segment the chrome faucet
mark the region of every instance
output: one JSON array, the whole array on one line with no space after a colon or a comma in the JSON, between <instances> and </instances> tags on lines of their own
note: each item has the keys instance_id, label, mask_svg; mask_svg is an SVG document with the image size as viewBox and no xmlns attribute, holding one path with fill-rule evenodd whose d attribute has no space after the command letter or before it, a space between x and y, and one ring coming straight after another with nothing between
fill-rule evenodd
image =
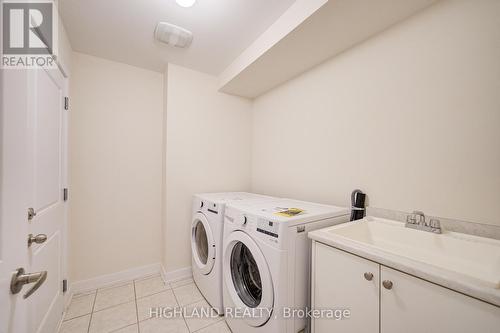
<instances>
[{"instance_id":1,"label":"chrome faucet","mask_svg":"<svg viewBox=\"0 0 500 333\"><path fill-rule=\"evenodd\" d=\"M431 232L439 234L443 233L442 232L441 225L439 219L431 218L427 223L425 214L421 211L413 211L412 214L407 215L406 220L405 227Z\"/></svg>"}]
</instances>

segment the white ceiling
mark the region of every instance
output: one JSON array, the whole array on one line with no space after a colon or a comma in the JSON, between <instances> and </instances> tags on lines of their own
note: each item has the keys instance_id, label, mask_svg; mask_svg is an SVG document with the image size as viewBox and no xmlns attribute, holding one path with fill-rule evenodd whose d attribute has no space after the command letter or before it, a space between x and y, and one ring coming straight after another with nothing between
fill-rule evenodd
<instances>
[{"instance_id":1,"label":"white ceiling","mask_svg":"<svg viewBox=\"0 0 500 333\"><path fill-rule=\"evenodd\" d=\"M157 71L163 71L167 62L176 64L215 75L221 72L283 13L295 0L199 0L192 8L184 8L177 5L174 0L59 0L61 13L73 50L84 53ZM158 21L164 21L178 25L192 31L194 36L191 46L185 50L156 42L153 37L155 27Z\"/></svg>"}]
</instances>

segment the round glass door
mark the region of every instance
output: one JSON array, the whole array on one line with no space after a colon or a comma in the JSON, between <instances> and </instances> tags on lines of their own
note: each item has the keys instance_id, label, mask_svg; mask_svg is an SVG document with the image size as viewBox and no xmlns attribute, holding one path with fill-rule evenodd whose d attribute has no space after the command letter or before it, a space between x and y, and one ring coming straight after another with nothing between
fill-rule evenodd
<instances>
[{"instance_id":1,"label":"round glass door","mask_svg":"<svg viewBox=\"0 0 500 333\"><path fill-rule=\"evenodd\" d=\"M215 263L215 244L209 224L205 216L201 213L197 213L194 218L192 224L192 239L191 243L193 259L200 271L205 275L210 273Z\"/></svg>"},{"instance_id":2,"label":"round glass door","mask_svg":"<svg viewBox=\"0 0 500 333\"><path fill-rule=\"evenodd\" d=\"M206 265L208 258L208 241L205 227L203 225L200 221L194 228L194 235L196 247L198 258L204 266L205 265Z\"/></svg>"},{"instance_id":3,"label":"round glass door","mask_svg":"<svg viewBox=\"0 0 500 333\"><path fill-rule=\"evenodd\" d=\"M231 256L231 273L233 284L238 295L245 305L252 308L256 308L260 304L262 297L262 283L258 267L253 256L248 248L242 242L237 242L232 251Z\"/></svg>"},{"instance_id":4,"label":"round glass door","mask_svg":"<svg viewBox=\"0 0 500 333\"><path fill-rule=\"evenodd\" d=\"M236 231L229 234L225 241L224 260L223 267L225 283L229 294L234 305L227 305L242 309L248 309L251 315L243 318L247 324L256 327L262 326L269 320L274 304L274 293L271 275L268 265L265 258L256 242L244 232L240 231ZM268 311L260 311L265 309Z\"/></svg>"}]
</instances>

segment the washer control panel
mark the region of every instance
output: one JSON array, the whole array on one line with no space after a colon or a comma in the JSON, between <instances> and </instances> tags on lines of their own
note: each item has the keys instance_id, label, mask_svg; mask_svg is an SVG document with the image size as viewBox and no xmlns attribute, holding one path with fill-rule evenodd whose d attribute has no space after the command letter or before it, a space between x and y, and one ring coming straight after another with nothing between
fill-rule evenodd
<instances>
[{"instance_id":1,"label":"washer control panel","mask_svg":"<svg viewBox=\"0 0 500 333\"><path fill-rule=\"evenodd\" d=\"M262 219L259 219L257 225L257 229L255 229L259 232L275 238L279 238L279 227L278 223Z\"/></svg>"}]
</instances>

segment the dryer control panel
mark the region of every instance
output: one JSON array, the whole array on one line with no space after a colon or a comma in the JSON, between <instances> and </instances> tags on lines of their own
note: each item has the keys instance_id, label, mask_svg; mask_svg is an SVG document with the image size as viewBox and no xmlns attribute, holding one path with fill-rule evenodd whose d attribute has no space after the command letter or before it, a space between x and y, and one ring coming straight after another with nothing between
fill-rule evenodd
<instances>
[{"instance_id":1,"label":"dryer control panel","mask_svg":"<svg viewBox=\"0 0 500 333\"><path fill-rule=\"evenodd\" d=\"M206 200L202 200L201 202L200 200L199 209L197 210L207 213L209 213L218 215L219 213L219 206L217 203Z\"/></svg>"},{"instance_id":2,"label":"dryer control panel","mask_svg":"<svg viewBox=\"0 0 500 333\"><path fill-rule=\"evenodd\" d=\"M223 210L223 206L221 207L219 203L204 199L201 199L197 197L196 196L194 201L193 199L193 211L203 212L204 213L209 214L207 213L218 215L221 210Z\"/></svg>"}]
</instances>

